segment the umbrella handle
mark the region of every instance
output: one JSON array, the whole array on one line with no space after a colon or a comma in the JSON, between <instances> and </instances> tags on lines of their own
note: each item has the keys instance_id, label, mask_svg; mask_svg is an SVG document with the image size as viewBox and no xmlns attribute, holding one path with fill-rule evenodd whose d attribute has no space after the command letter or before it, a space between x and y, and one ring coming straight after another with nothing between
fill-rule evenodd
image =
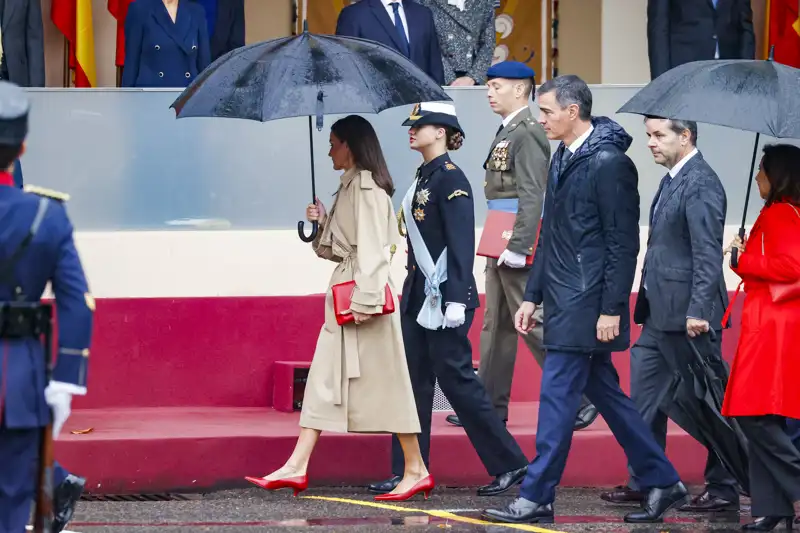
<instances>
[{"instance_id":1,"label":"umbrella handle","mask_svg":"<svg viewBox=\"0 0 800 533\"><path fill-rule=\"evenodd\" d=\"M304 230L304 221L298 221L298 232L300 239L304 242L309 243L313 241L316 237L318 233L318 222L312 222L312 230L310 235L306 237Z\"/></svg>"}]
</instances>

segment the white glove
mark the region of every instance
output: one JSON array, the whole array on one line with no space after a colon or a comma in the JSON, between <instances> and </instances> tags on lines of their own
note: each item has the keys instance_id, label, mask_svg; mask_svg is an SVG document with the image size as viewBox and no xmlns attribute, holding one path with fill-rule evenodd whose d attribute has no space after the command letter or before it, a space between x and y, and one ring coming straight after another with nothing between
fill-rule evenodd
<instances>
[{"instance_id":1,"label":"white glove","mask_svg":"<svg viewBox=\"0 0 800 533\"><path fill-rule=\"evenodd\" d=\"M466 305L459 303L447 303L445 314L444 323L444 328L455 328L464 324L465 320L465 313Z\"/></svg>"},{"instance_id":2,"label":"white glove","mask_svg":"<svg viewBox=\"0 0 800 533\"><path fill-rule=\"evenodd\" d=\"M527 257L526 255L521 254L508 250L504 250L499 257L497 262L498 266L505 264L509 267L514 268L521 268L525 266Z\"/></svg>"},{"instance_id":3,"label":"white glove","mask_svg":"<svg viewBox=\"0 0 800 533\"><path fill-rule=\"evenodd\" d=\"M86 388L71 384L55 381L51 381L46 388L44 392L45 399L47 403L51 408L53 412L53 440L57 438L64 424L71 414L71 399L74 394L82 395L86 395Z\"/></svg>"}]
</instances>

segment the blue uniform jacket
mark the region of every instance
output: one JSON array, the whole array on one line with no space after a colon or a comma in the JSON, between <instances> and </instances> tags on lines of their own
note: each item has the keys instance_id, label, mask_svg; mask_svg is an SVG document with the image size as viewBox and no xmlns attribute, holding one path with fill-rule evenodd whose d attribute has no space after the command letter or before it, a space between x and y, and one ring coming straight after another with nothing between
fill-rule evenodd
<instances>
[{"instance_id":1,"label":"blue uniform jacket","mask_svg":"<svg viewBox=\"0 0 800 533\"><path fill-rule=\"evenodd\" d=\"M446 153L419 168L413 204L414 218L423 239L435 263L445 246L447 247L447 280L440 286L443 311L448 303L462 303L469 309L477 308L479 304L473 271L475 252L474 206L471 186L462 170L450 161L450 155ZM400 306L403 313L417 314L425 298L424 290L425 278L417 265L411 241L408 239L408 274L405 281Z\"/></svg>"},{"instance_id":2,"label":"blue uniform jacket","mask_svg":"<svg viewBox=\"0 0 800 533\"><path fill-rule=\"evenodd\" d=\"M393 20L380 0L362 0L343 8L337 20L336 35L346 36L372 40L403 53L400 37ZM403 8L407 18L410 54L409 59L440 85L444 85L444 70L441 51L432 12L428 8L410 0L403 0Z\"/></svg>"},{"instance_id":3,"label":"blue uniform jacket","mask_svg":"<svg viewBox=\"0 0 800 533\"><path fill-rule=\"evenodd\" d=\"M57 361L52 376L53 380L85 387L87 383L88 356L92 330L94 304L73 239L73 229L64 206L60 200L26 192L14 187L0 185L0 261L6 260L16 249L31 229L37 216L41 221L34 237L15 269L17 280L23 289L27 301L39 301L48 282L51 282L56 304L58 346L53 351ZM44 399L45 377L45 363L42 343L37 339L0 340L0 364L0 381L5 387L5 395L0 397L1 412L5 425L16 429L41 427L50 422L49 409ZM0 301L13 301L13 287L0 284Z\"/></svg>"},{"instance_id":4,"label":"blue uniform jacket","mask_svg":"<svg viewBox=\"0 0 800 533\"><path fill-rule=\"evenodd\" d=\"M563 142L553 156L548 177L543 220L530 278L526 288L525 300L544 305L544 343L546 348L587 353L624 351L630 344L630 318L629 305L640 243L639 230L639 214L638 173L632 161L625 153L633 138L617 123L605 116L591 119L595 129L562 169ZM620 335L607 344L596 339L596 325L600 314L620 317Z\"/></svg>"},{"instance_id":5,"label":"blue uniform jacket","mask_svg":"<svg viewBox=\"0 0 800 533\"><path fill-rule=\"evenodd\" d=\"M161 0L137 0L130 4L125 22L125 62L122 79L122 87L162 87L169 88L186 87L204 69L211 63L211 57L208 30L204 9L201 5L187 1L180 1L174 24Z\"/></svg>"}]
</instances>

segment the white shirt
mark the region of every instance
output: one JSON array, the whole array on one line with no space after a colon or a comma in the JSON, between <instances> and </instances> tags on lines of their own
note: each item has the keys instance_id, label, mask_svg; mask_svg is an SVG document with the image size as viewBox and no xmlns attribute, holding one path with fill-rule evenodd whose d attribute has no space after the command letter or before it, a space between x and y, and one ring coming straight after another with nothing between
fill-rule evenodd
<instances>
[{"instance_id":1,"label":"white shirt","mask_svg":"<svg viewBox=\"0 0 800 533\"><path fill-rule=\"evenodd\" d=\"M400 0L382 0L384 6L387 11L390 20L393 26L395 20L394 13L394 9L391 3L398 3L399 7L398 11L404 27L406 38L410 43L408 24L402 1Z\"/></svg>"},{"instance_id":2,"label":"white shirt","mask_svg":"<svg viewBox=\"0 0 800 533\"><path fill-rule=\"evenodd\" d=\"M675 178L680 171L691 158L699 152L695 147L690 153L685 156L672 168L669 171L671 178Z\"/></svg>"},{"instance_id":3,"label":"white shirt","mask_svg":"<svg viewBox=\"0 0 800 533\"><path fill-rule=\"evenodd\" d=\"M526 103L526 105L511 113L502 120L502 126L505 127L521 112L530 106L527 105Z\"/></svg>"},{"instance_id":4,"label":"white shirt","mask_svg":"<svg viewBox=\"0 0 800 533\"><path fill-rule=\"evenodd\" d=\"M569 145L568 150L573 154L577 153L576 152L588 138L592 132L594 128L591 124L589 129L585 132Z\"/></svg>"}]
</instances>

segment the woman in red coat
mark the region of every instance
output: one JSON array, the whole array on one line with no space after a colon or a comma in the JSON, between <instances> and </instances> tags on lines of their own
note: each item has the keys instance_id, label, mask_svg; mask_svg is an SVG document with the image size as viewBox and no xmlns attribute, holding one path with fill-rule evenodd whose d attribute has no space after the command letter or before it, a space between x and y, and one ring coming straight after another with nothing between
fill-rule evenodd
<instances>
[{"instance_id":1,"label":"woman in red coat","mask_svg":"<svg viewBox=\"0 0 800 533\"><path fill-rule=\"evenodd\" d=\"M793 522L799 523L800 505L800 451L794 447L786 431L786 418L800 418L800 270L800 147L782 144L765 147L756 183L765 204L745 245L737 237L725 252L737 247L740 252L737 266L732 268L742 279L746 294L742 315L741 334L724 400L723 415L737 418L750 443L751 514L758 519L742 528L747 530L770 531L783 521L790 530ZM784 298L776 298L772 291L781 285L785 288L796 286L795 290L785 290Z\"/></svg>"}]
</instances>

